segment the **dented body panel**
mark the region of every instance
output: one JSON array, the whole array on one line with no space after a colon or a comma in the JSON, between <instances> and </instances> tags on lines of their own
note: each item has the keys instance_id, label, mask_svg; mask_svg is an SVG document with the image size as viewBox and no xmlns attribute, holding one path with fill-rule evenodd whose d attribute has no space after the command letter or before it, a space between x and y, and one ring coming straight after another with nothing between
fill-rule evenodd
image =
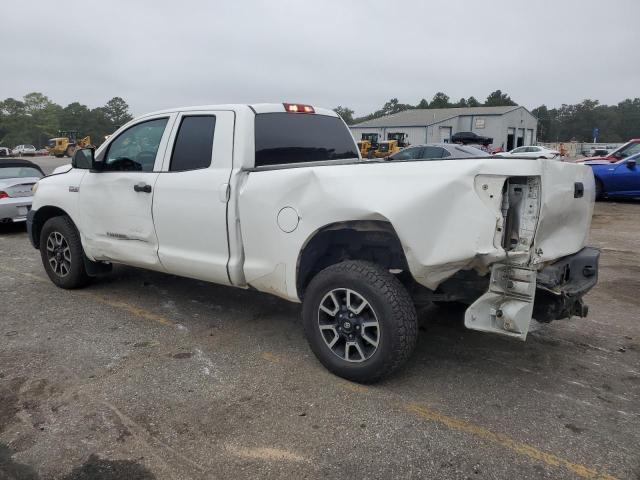
<instances>
[{"instance_id":1,"label":"dented body panel","mask_svg":"<svg viewBox=\"0 0 640 480\"><path fill-rule=\"evenodd\" d=\"M247 283L259 289L265 289L293 301L300 300L296 288L296 268L299 253L315 232L332 223L359 220L378 220L390 223L401 241L411 274L417 282L432 290L459 270L472 268L485 275L493 263L506 260L507 252L501 243L504 224L502 209L502 189L508 177L530 176L540 179L540 217L534 243L512 255L528 258L531 248L544 248L541 254L532 256L533 265L575 253L584 247L590 224L594 186L590 170L576 165L561 164L571 172L560 176L554 167L545 164L551 160L506 160L490 158L484 159L391 163L364 163L248 172L239 192L240 214L245 257L244 270ZM288 233L281 230L275 220L282 207L291 207L299 214L298 229ZM574 199L574 184L577 180L585 184L585 197ZM569 227L560 229L553 227L569 219Z\"/></svg>"}]
</instances>

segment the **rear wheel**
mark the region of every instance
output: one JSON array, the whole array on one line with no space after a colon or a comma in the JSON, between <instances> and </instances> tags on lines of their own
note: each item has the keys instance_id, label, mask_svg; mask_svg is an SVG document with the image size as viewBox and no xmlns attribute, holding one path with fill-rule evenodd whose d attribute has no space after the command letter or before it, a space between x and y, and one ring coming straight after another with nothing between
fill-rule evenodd
<instances>
[{"instance_id":1,"label":"rear wheel","mask_svg":"<svg viewBox=\"0 0 640 480\"><path fill-rule=\"evenodd\" d=\"M40 236L40 252L45 271L53 283L62 288L69 289L79 288L87 284L89 280L84 263L84 255L79 234L68 216L58 216L47 220L42 229Z\"/></svg>"},{"instance_id":2,"label":"rear wheel","mask_svg":"<svg viewBox=\"0 0 640 480\"><path fill-rule=\"evenodd\" d=\"M306 290L303 305L303 321L306 336L314 353L322 364L335 374L353 381L367 383L374 382L400 368L414 350L417 338L417 317L415 308L409 294L399 280L382 267L366 261L346 261L327 268L314 277Z\"/></svg>"},{"instance_id":3,"label":"rear wheel","mask_svg":"<svg viewBox=\"0 0 640 480\"><path fill-rule=\"evenodd\" d=\"M65 155L69 157L73 157L73 156L75 152L75 147L73 146L68 146L65 152Z\"/></svg>"}]
</instances>

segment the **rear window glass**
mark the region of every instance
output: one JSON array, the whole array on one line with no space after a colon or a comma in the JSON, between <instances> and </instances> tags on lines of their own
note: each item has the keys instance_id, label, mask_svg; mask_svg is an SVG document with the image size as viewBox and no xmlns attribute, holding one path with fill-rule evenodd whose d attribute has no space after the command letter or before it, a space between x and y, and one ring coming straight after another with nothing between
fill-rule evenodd
<instances>
[{"instance_id":1,"label":"rear window glass","mask_svg":"<svg viewBox=\"0 0 640 480\"><path fill-rule=\"evenodd\" d=\"M255 167L262 166L358 158L357 147L348 129L339 118L312 114L280 113L267 113L256 115L255 124Z\"/></svg>"},{"instance_id":2,"label":"rear window glass","mask_svg":"<svg viewBox=\"0 0 640 480\"><path fill-rule=\"evenodd\" d=\"M31 177L42 178L43 174L35 168L26 166L24 167L10 167L0 167L0 179L21 178L26 178Z\"/></svg>"},{"instance_id":3,"label":"rear window glass","mask_svg":"<svg viewBox=\"0 0 640 480\"><path fill-rule=\"evenodd\" d=\"M455 148L460 151L474 156L478 156L482 157L489 156L489 154L477 148L468 146L456 146Z\"/></svg>"}]
</instances>

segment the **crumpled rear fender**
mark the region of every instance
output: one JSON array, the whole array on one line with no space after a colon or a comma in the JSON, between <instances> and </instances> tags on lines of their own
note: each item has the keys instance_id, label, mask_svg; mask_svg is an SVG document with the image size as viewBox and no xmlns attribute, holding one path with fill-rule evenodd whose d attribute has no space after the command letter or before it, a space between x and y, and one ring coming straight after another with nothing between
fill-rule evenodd
<instances>
[{"instance_id":1,"label":"crumpled rear fender","mask_svg":"<svg viewBox=\"0 0 640 480\"><path fill-rule=\"evenodd\" d=\"M296 286L296 267L299 253L315 232L332 223L365 220L387 221L392 225L401 242L410 272L417 282L432 289L461 269L472 269L487 274L492 264L505 259L507 254L501 244L502 213L501 206L503 185L508 177L533 176L540 178L542 184L537 242L541 242L542 253L533 261L541 262L573 253L582 248L589 228L593 188L593 181L589 167L562 163L552 160L488 159L400 162L361 162L352 164L251 171L240 185L239 206L245 260L244 269L247 284L294 301L299 301ZM285 208L293 210L298 218L294 229L279 227L279 214ZM574 181L585 182L585 198L573 199ZM579 220L572 218L576 214L583 216ZM577 206L575 199L586 204ZM571 220L562 225L562 218ZM527 256L528 252L513 255Z\"/></svg>"}]
</instances>

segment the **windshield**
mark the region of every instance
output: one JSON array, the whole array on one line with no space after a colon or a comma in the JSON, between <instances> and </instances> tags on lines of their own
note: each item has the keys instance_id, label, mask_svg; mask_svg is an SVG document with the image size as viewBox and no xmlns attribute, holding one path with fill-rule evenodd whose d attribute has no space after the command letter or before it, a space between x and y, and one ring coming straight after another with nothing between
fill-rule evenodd
<instances>
[{"instance_id":1,"label":"windshield","mask_svg":"<svg viewBox=\"0 0 640 480\"><path fill-rule=\"evenodd\" d=\"M0 167L0 179L19 178L26 178L33 177L42 178L43 174L35 168L31 167L20 167L14 166L12 167Z\"/></svg>"},{"instance_id":2,"label":"windshield","mask_svg":"<svg viewBox=\"0 0 640 480\"><path fill-rule=\"evenodd\" d=\"M255 120L255 167L263 166L345 159L359 159L358 149L349 130L338 117L310 114L284 113L265 113L256 115Z\"/></svg>"},{"instance_id":3,"label":"windshield","mask_svg":"<svg viewBox=\"0 0 640 480\"><path fill-rule=\"evenodd\" d=\"M629 142L613 152L612 155L621 158L625 158L631 155L635 154L640 153L640 142L635 143Z\"/></svg>"}]
</instances>

